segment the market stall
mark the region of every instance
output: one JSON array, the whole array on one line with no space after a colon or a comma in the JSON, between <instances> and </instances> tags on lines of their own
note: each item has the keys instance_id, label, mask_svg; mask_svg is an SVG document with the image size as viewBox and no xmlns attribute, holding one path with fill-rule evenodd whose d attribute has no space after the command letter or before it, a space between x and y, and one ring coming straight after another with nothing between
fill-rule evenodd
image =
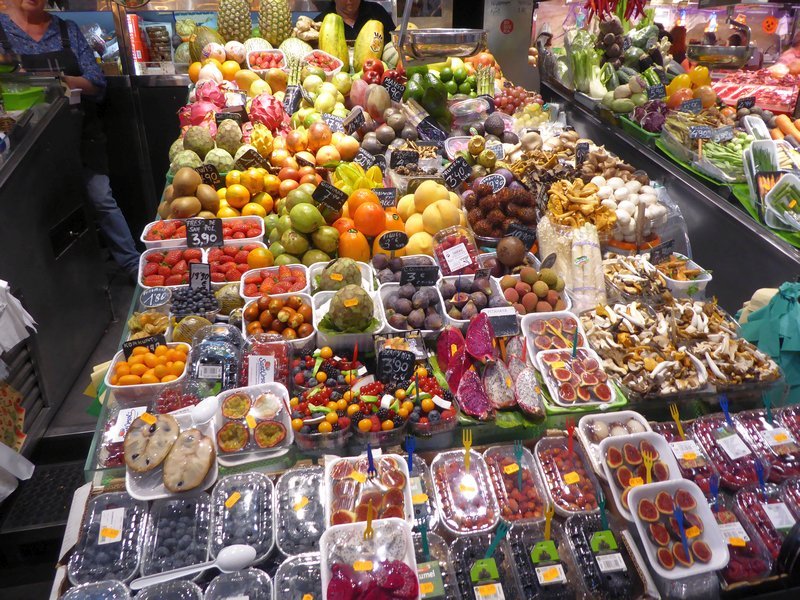
<instances>
[{"instance_id":1,"label":"market stall","mask_svg":"<svg viewBox=\"0 0 800 600\"><path fill-rule=\"evenodd\" d=\"M269 2L256 35L232 33L247 24L248 5L220 6L219 32L206 27L189 43L191 84L178 115L182 134L171 142L157 217L143 229L139 284L119 351L112 359L100 396L102 410L86 465L87 485L76 492L52 597L135 597L376 598L701 597L763 593L792 587L800 513L798 423L790 389L797 384L791 325L798 290L789 283L744 325L731 315L755 290L792 280L798 251L765 233L710 188L695 182L645 145L614 135L577 93L545 88L545 98L508 80L487 48L487 31L403 28L389 36L376 21L368 22L350 50L338 15L324 17L315 48L305 41L315 22L290 18L285 2ZM166 584L154 576L184 567Z\"/></svg>"}]
</instances>

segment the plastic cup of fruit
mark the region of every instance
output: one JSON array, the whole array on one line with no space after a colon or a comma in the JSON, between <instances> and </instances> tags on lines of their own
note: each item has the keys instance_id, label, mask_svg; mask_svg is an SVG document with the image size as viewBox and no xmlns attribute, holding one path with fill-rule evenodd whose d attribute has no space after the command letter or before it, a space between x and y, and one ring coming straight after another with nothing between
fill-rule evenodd
<instances>
[{"instance_id":1,"label":"plastic cup of fruit","mask_svg":"<svg viewBox=\"0 0 800 600\"><path fill-rule=\"evenodd\" d=\"M436 261L443 275L475 274L477 267L478 248L472 231L462 226L452 226L444 229L434 234L433 243L433 250Z\"/></svg>"},{"instance_id":2,"label":"plastic cup of fruit","mask_svg":"<svg viewBox=\"0 0 800 600\"><path fill-rule=\"evenodd\" d=\"M505 445L488 448L483 454L501 511L501 518L510 523L519 523L544 519L545 505L543 487L534 457L527 448L523 448L521 461L517 462L513 446ZM520 488L520 477L518 471L522 471Z\"/></svg>"},{"instance_id":3,"label":"plastic cup of fruit","mask_svg":"<svg viewBox=\"0 0 800 600\"><path fill-rule=\"evenodd\" d=\"M262 366L268 370L271 362L273 381L281 383L289 390L289 351L290 345L280 334L261 333L247 337L242 353L242 365L240 379L242 386L253 385L267 382L256 380L261 370Z\"/></svg>"},{"instance_id":4,"label":"plastic cup of fruit","mask_svg":"<svg viewBox=\"0 0 800 600\"><path fill-rule=\"evenodd\" d=\"M746 518L769 552L773 559L777 559L780 552L782 543L796 522L795 516L789 509L780 486L767 483L763 491L757 486L750 486L737 491L735 498L736 504L742 515Z\"/></svg>"},{"instance_id":5,"label":"plastic cup of fruit","mask_svg":"<svg viewBox=\"0 0 800 600\"><path fill-rule=\"evenodd\" d=\"M125 360L124 351L119 351L114 357L109 368L104 381L105 385L114 395L118 402L122 402L148 400L158 396L164 389L183 382L187 376L188 360L183 372L177 379L168 382L147 384L125 385L114 385L109 382L118 362ZM179 346L187 347L187 344L181 343L171 342L166 345L170 348L175 348Z\"/></svg>"},{"instance_id":6,"label":"plastic cup of fruit","mask_svg":"<svg viewBox=\"0 0 800 600\"><path fill-rule=\"evenodd\" d=\"M674 422L665 422L652 424L652 430L665 438L672 450L683 478L694 482L703 492L706 497L711 499L711 478L718 473L712 462L697 442L689 437L682 439ZM689 431L689 424L683 424L685 433Z\"/></svg>"},{"instance_id":7,"label":"plastic cup of fruit","mask_svg":"<svg viewBox=\"0 0 800 600\"><path fill-rule=\"evenodd\" d=\"M409 420L409 427L412 434L418 437L430 437L452 432L456 428L458 421L456 412L453 409L446 418L441 418L435 422L431 422L429 419L427 423L413 422Z\"/></svg>"},{"instance_id":8,"label":"plastic cup of fruit","mask_svg":"<svg viewBox=\"0 0 800 600\"><path fill-rule=\"evenodd\" d=\"M338 430L325 433L314 431L307 433L300 431L295 431L295 443L303 452L313 455L319 455L331 452L336 453L342 450L346 446L348 441L352 434L351 425L346 426L348 427Z\"/></svg>"},{"instance_id":9,"label":"plastic cup of fruit","mask_svg":"<svg viewBox=\"0 0 800 600\"><path fill-rule=\"evenodd\" d=\"M303 62L315 67L321 68L324 72L328 80L340 72L343 66L343 62L335 56L320 50L316 49L304 56Z\"/></svg>"},{"instance_id":10,"label":"plastic cup of fruit","mask_svg":"<svg viewBox=\"0 0 800 600\"><path fill-rule=\"evenodd\" d=\"M287 65L285 54L280 49L273 49L269 50L256 50L252 51L247 54L247 68L259 74L264 73L270 68L275 68L286 69ZM266 67L255 64L255 56L263 54L270 55L273 59L275 64L270 67Z\"/></svg>"}]
</instances>

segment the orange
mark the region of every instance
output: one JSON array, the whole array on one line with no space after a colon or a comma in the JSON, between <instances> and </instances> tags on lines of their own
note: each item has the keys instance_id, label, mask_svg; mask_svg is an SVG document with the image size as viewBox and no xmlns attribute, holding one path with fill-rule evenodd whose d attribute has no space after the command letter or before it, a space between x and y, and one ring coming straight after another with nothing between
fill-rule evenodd
<instances>
[{"instance_id":1,"label":"orange","mask_svg":"<svg viewBox=\"0 0 800 600\"><path fill-rule=\"evenodd\" d=\"M404 224L402 219L397 212L397 208L392 207L385 209L385 229L392 231L405 231Z\"/></svg>"},{"instance_id":2,"label":"orange","mask_svg":"<svg viewBox=\"0 0 800 600\"><path fill-rule=\"evenodd\" d=\"M272 213L274 206L274 201L273 197L270 193L264 192L260 192L251 199L251 203L255 203L261 206L264 210L266 214Z\"/></svg>"},{"instance_id":3,"label":"orange","mask_svg":"<svg viewBox=\"0 0 800 600\"><path fill-rule=\"evenodd\" d=\"M153 368L153 373L159 380L168 374L168 369L164 364L160 364Z\"/></svg>"},{"instance_id":4,"label":"orange","mask_svg":"<svg viewBox=\"0 0 800 600\"><path fill-rule=\"evenodd\" d=\"M236 184L241 183L242 172L238 170L234 169L234 170L229 171L226 175L225 181L226 187L230 187L232 185Z\"/></svg>"},{"instance_id":5,"label":"orange","mask_svg":"<svg viewBox=\"0 0 800 600\"><path fill-rule=\"evenodd\" d=\"M339 257L343 257L350 258L354 260L368 263L370 260L370 248L369 243L363 233L352 227L345 232L340 234L338 248Z\"/></svg>"},{"instance_id":6,"label":"orange","mask_svg":"<svg viewBox=\"0 0 800 600\"><path fill-rule=\"evenodd\" d=\"M321 433L330 433L332 430L332 426L329 422L325 421L322 421L318 426L318 431Z\"/></svg>"},{"instance_id":7,"label":"orange","mask_svg":"<svg viewBox=\"0 0 800 600\"><path fill-rule=\"evenodd\" d=\"M230 206L236 209L241 209L250 201L250 193L244 185L240 184L235 184L227 187L226 199Z\"/></svg>"},{"instance_id":8,"label":"orange","mask_svg":"<svg viewBox=\"0 0 800 600\"><path fill-rule=\"evenodd\" d=\"M274 258L272 253L269 249L259 247L252 250L249 252L247 259L248 266L252 269L274 266Z\"/></svg>"},{"instance_id":9,"label":"orange","mask_svg":"<svg viewBox=\"0 0 800 600\"><path fill-rule=\"evenodd\" d=\"M133 354L135 355L131 355L127 362L131 367L136 364L144 364L144 359L143 355L137 355Z\"/></svg>"},{"instance_id":10,"label":"orange","mask_svg":"<svg viewBox=\"0 0 800 600\"><path fill-rule=\"evenodd\" d=\"M371 430L372 424L370 419L361 419L358 423L358 427L361 432L368 432Z\"/></svg>"},{"instance_id":11,"label":"orange","mask_svg":"<svg viewBox=\"0 0 800 600\"><path fill-rule=\"evenodd\" d=\"M239 211L228 206L220 208L217 213L217 218L229 218L233 217L240 216L241 213Z\"/></svg>"},{"instance_id":12,"label":"orange","mask_svg":"<svg viewBox=\"0 0 800 600\"><path fill-rule=\"evenodd\" d=\"M236 73L241 69L240 64L233 60L226 60L221 67L221 71L224 79L229 81L233 81Z\"/></svg>"},{"instance_id":13,"label":"orange","mask_svg":"<svg viewBox=\"0 0 800 600\"><path fill-rule=\"evenodd\" d=\"M366 200L360 204L353 214L353 219L357 229L363 233L366 237L374 237L381 233L386 228L386 216L383 208L380 204Z\"/></svg>"},{"instance_id":14,"label":"orange","mask_svg":"<svg viewBox=\"0 0 800 600\"><path fill-rule=\"evenodd\" d=\"M257 168L252 168L252 167L241 173L239 184L240 183L245 186L251 195L254 195L262 191L264 187L264 179Z\"/></svg>"},{"instance_id":15,"label":"orange","mask_svg":"<svg viewBox=\"0 0 800 600\"><path fill-rule=\"evenodd\" d=\"M159 383L160 379L155 376L155 375L147 373L141 377L141 382L144 384L150 384Z\"/></svg>"},{"instance_id":16,"label":"orange","mask_svg":"<svg viewBox=\"0 0 800 600\"><path fill-rule=\"evenodd\" d=\"M115 370L115 374L118 376L122 376L130 374L130 365L125 362L121 362L116 365Z\"/></svg>"},{"instance_id":17,"label":"orange","mask_svg":"<svg viewBox=\"0 0 800 600\"><path fill-rule=\"evenodd\" d=\"M204 66L208 64L214 64L221 72L222 66L222 64L218 59L214 58L206 58L200 63Z\"/></svg>"},{"instance_id":18,"label":"orange","mask_svg":"<svg viewBox=\"0 0 800 600\"><path fill-rule=\"evenodd\" d=\"M241 211L242 216L258 216L263 218L268 214L264 207L259 204L255 202L250 202L245 205Z\"/></svg>"},{"instance_id":19,"label":"orange","mask_svg":"<svg viewBox=\"0 0 800 600\"><path fill-rule=\"evenodd\" d=\"M182 375L185 368L185 363L182 361L175 361L170 368L170 373L174 375L178 376Z\"/></svg>"},{"instance_id":20,"label":"orange","mask_svg":"<svg viewBox=\"0 0 800 600\"><path fill-rule=\"evenodd\" d=\"M217 190L217 194L218 198L222 201L225 200L227 189L224 187ZM227 205L227 202L225 202L225 205ZM221 205L223 205L222 203L221 201Z\"/></svg>"},{"instance_id":21,"label":"orange","mask_svg":"<svg viewBox=\"0 0 800 600\"><path fill-rule=\"evenodd\" d=\"M192 63L189 67L188 72L190 79L195 84L198 80L200 71L203 65L198 61Z\"/></svg>"},{"instance_id":22,"label":"orange","mask_svg":"<svg viewBox=\"0 0 800 600\"><path fill-rule=\"evenodd\" d=\"M276 175L270 174L264 175L264 191L273 197L278 194L281 181Z\"/></svg>"},{"instance_id":23,"label":"orange","mask_svg":"<svg viewBox=\"0 0 800 600\"><path fill-rule=\"evenodd\" d=\"M167 346L163 345L158 345L153 353L157 356L159 356L166 355L169 349Z\"/></svg>"},{"instance_id":24,"label":"orange","mask_svg":"<svg viewBox=\"0 0 800 600\"><path fill-rule=\"evenodd\" d=\"M279 194L282 199L287 196L289 192L299 187L299 182L292 179L287 179L280 182L279 190Z\"/></svg>"},{"instance_id":25,"label":"orange","mask_svg":"<svg viewBox=\"0 0 800 600\"><path fill-rule=\"evenodd\" d=\"M381 205L378 198L370 189L357 189L349 197L347 201L348 211L349 215L354 216L359 207L366 202L371 202Z\"/></svg>"},{"instance_id":26,"label":"orange","mask_svg":"<svg viewBox=\"0 0 800 600\"><path fill-rule=\"evenodd\" d=\"M156 366L157 364L158 358L155 354L151 353L149 353L145 355L145 363L147 367L152 368Z\"/></svg>"}]
</instances>

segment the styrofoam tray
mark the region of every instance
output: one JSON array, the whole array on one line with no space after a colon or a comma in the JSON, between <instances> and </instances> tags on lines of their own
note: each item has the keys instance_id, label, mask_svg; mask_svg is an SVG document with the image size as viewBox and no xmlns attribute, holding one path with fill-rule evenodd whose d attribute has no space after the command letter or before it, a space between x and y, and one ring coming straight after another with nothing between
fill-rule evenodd
<instances>
[{"instance_id":1,"label":"styrofoam tray","mask_svg":"<svg viewBox=\"0 0 800 600\"><path fill-rule=\"evenodd\" d=\"M126 468L125 484L127 493L136 500L147 501L175 497L181 497L207 490L216 482L218 475L218 466L216 458L212 463L208 473L202 483L194 489L176 493L168 491L163 482L163 464L143 474L134 473ZM192 415L192 407L185 409L171 413L178 423L182 431L195 427L215 444L216 433L213 419L193 426Z\"/></svg>"},{"instance_id":2,"label":"styrofoam tray","mask_svg":"<svg viewBox=\"0 0 800 600\"><path fill-rule=\"evenodd\" d=\"M282 442L273 449L262 449L257 446L253 438L253 431L246 423L251 437L244 449L238 452L222 453L217 446L217 459L220 464L227 467L232 467L266 458L272 458L287 453L294 440L294 431L291 425L291 417L288 406L289 400L288 390L280 383L272 382L256 385L237 388L225 391L216 396L217 408L215 415L215 429L217 433L228 420L223 417L221 408L223 400L230 396L241 392L253 397L266 393L272 393L278 396L282 403L281 409L276 416L269 420L280 422L285 427L286 434ZM215 435L215 444L217 443Z\"/></svg>"},{"instance_id":3,"label":"styrofoam tray","mask_svg":"<svg viewBox=\"0 0 800 600\"><path fill-rule=\"evenodd\" d=\"M643 498L654 499L659 492L664 491L673 496L677 490L682 489L691 493L697 505L693 512L701 519L704 529L699 538L707 543L711 551L711 560L707 563L700 563L695 560L693 566L688 568L676 565L672 570L666 570L659 563L657 557L657 549L651 541L648 532L648 523L644 522L635 515L633 519L653 571L660 576L670 580L681 579L695 575L719 570L725 567L729 560L729 551L718 525L702 492L696 484L686 480L680 479L633 488L629 494L629 502L631 506L638 506L639 501Z\"/></svg>"},{"instance_id":4,"label":"styrofoam tray","mask_svg":"<svg viewBox=\"0 0 800 600\"><path fill-rule=\"evenodd\" d=\"M545 356L558 353L569 352L569 349L561 349L557 350L549 350L541 352L537 354L534 362L546 385L550 394L553 403L559 406L567 408L582 407L597 407L601 409L609 406L616 401L616 393L610 377L604 382L609 388L611 396L607 402L603 402L598 400L582 401L577 399L571 403L563 402L557 386L557 382L548 369L544 368L542 357ZM576 357L580 358L579 354L583 355L585 360L590 358L596 360L601 371L603 362L599 355L589 347L579 347L576 351Z\"/></svg>"},{"instance_id":5,"label":"styrofoam tray","mask_svg":"<svg viewBox=\"0 0 800 600\"><path fill-rule=\"evenodd\" d=\"M316 331L312 331L308 336L301 338L287 340L289 345L293 350L300 351L311 345L315 339ZM314 304L311 297L306 293L293 292L289 293L270 295L271 298L285 299L294 296L299 296L312 307L312 324L313 326ZM243 317L242 322L242 333L245 338L249 338L246 328L250 321L246 321ZM258 301L254 299L247 302L243 308L243 313L251 303Z\"/></svg>"},{"instance_id":6,"label":"styrofoam tray","mask_svg":"<svg viewBox=\"0 0 800 600\"><path fill-rule=\"evenodd\" d=\"M114 395L118 402L147 400L147 401L155 399L165 388L180 384L187 378L188 368L188 360L183 372L177 379L164 383L142 384L124 386L111 384L110 380L118 363L124 360L124 353L121 349L114 357L108 370L105 375L104 384ZM167 345L171 349L181 345L191 348L189 344L181 342L168 342Z\"/></svg>"},{"instance_id":7,"label":"styrofoam tray","mask_svg":"<svg viewBox=\"0 0 800 600\"><path fill-rule=\"evenodd\" d=\"M530 329L532 323L540 321L546 321L556 318L565 319L569 318L576 321L579 335L579 347L589 348L585 330L580 319L575 314L567 310L563 311L536 313L532 313L522 316L520 324L521 331L527 341L526 345L528 354L533 364L537 364L536 357L541 350L537 349L534 342L536 336ZM565 336L571 344L572 340L569 336Z\"/></svg>"},{"instance_id":8,"label":"styrofoam tray","mask_svg":"<svg viewBox=\"0 0 800 600\"><path fill-rule=\"evenodd\" d=\"M380 296L378 292L368 293L373 302L373 315L379 322L375 329L362 333L351 333L329 334L319 330L319 323L329 310L331 300L336 292L319 292L313 297L314 321L314 327L317 332L317 345L322 346L329 346L335 351L352 350L356 343L363 348L370 348L373 343L373 334L380 333L387 329Z\"/></svg>"},{"instance_id":9,"label":"styrofoam tray","mask_svg":"<svg viewBox=\"0 0 800 600\"><path fill-rule=\"evenodd\" d=\"M600 443L593 443L590 438L588 431L592 422L597 421L603 422L611 428L611 424L618 422L624 424L631 419L635 419L638 423L644 427L645 431L653 431L648 421L637 411L623 411L604 413L594 413L585 415L580 419L576 428L575 432L585 451L592 465L593 469L598 476L605 480L606 478L599 451Z\"/></svg>"},{"instance_id":10,"label":"styrofoam tray","mask_svg":"<svg viewBox=\"0 0 800 600\"><path fill-rule=\"evenodd\" d=\"M744 127L748 134L752 135L757 141L764 140L770 140L771 138L767 127L762 118L756 115L746 115L743 119Z\"/></svg>"},{"instance_id":11,"label":"styrofoam tray","mask_svg":"<svg viewBox=\"0 0 800 600\"><path fill-rule=\"evenodd\" d=\"M170 250L179 250L183 251L188 250L184 239L180 245L168 248L157 248L145 250L140 256L139 267L137 277L138 284L144 289L148 289L152 287L165 287L169 289L182 286L188 284L188 278L186 283L170 286L171 285L153 286L144 285L143 280L144 279L143 274L145 266L147 263L146 257L151 254L157 252L167 252ZM203 249L198 249L201 253L200 263L207 263L207 252Z\"/></svg>"},{"instance_id":12,"label":"styrofoam tray","mask_svg":"<svg viewBox=\"0 0 800 600\"><path fill-rule=\"evenodd\" d=\"M381 309L385 316L385 308L384 303L387 298L396 294L400 286L398 282L381 285L377 293L380 299ZM438 300L437 311L442 318L443 326L447 323L447 316L444 310L444 305L442 297L437 286L431 286L435 289ZM439 336L440 330L420 329L423 338L432 340ZM384 315L385 326L388 331L392 333L404 332L408 330L397 329L388 324L388 320Z\"/></svg>"},{"instance_id":13,"label":"styrofoam tray","mask_svg":"<svg viewBox=\"0 0 800 600\"><path fill-rule=\"evenodd\" d=\"M619 512L627 521L632 521L633 517L630 510L624 508L621 501L622 492L616 482L611 469L605 460L606 453L611 446L620 449L626 444L633 444L639 451L639 444L643 441L649 442L659 454L658 460L665 463L669 472L669 480L681 479L681 472L672 452L665 439L660 435L651 431L647 432L606 438L600 444L599 451L606 481L607 480ZM645 482L642 487L654 485Z\"/></svg>"},{"instance_id":14,"label":"styrofoam tray","mask_svg":"<svg viewBox=\"0 0 800 600\"><path fill-rule=\"evenodd\" d=\"M262 295L260 294L257 296L248 296L244 294L245 281L248 277L263 272L278 272L279 266L274 266L270 267L265 267L249 270L243 274L240 280L240 296L246 301L256 299ZM299 268L305 273L306 279L306 286L299 290L292 292L287 292L283 294L276 294L277 297L283 297L284 294L309 294L309 276L308 269L305 265L297 264L287 265L291 268Z\"/></svg>"},{"instance_id":15,"label":"styrofoam tray","mask_svg":"<svg viewBox=\"0 0 800 600\"><path fill-rule=\"evenodd\" d=\"M315 282L315 278L320 275L329 263L324 262L312 263L308 268L308 284L309 294L313 295L326 290L317 290L317 286ZM360 261L356 261L362 276L361 281L361 285L366 291L371 292L375 291L373 284L373 271L370 265Z\"/></svg>"}]
</instances>

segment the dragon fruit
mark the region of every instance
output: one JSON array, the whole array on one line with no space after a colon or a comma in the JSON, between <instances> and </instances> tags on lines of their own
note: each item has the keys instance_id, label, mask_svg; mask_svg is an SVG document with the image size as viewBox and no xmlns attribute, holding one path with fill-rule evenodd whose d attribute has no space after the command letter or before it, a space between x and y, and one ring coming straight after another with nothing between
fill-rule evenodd
<instances>
[{"instance_id":1,"label":"dragon fruit","mask_svg":"<svg viewBox=\"0 0 800 600\"><path fill-rule=\"evenodd\" d=\"M273 96L267 93L264 93L257 96L252 100L250 108L249 116L251 123L262 123L274 134L287 130L289 125L290 120L284 109L283 103L279 101Z\"/></svg>"},{"instance_id":2,"label":"dragon fruit","mask_svg":"<svg viewBox=\"0 0 800 600\"><path fill-rule=\"evenodd\" d=\"M207 123L209 122L213 124L212 136L216 134L216 125L214 120L214 116L217 111L216 105L208 101L201 101L187 105L180 109L178 113L181 127L204 125L211 129Z\"/></svg>"},{"instance_id":3,"label":"dragon fruit","mask_svg":"<svg viewBox=\"0 0 800 600\"><path fill-rule=\"evenodd\" d=\"M463 375L471 366L472 362L466 352L466 348L463 344L450 359L448 365L445 375L448 385L451 390L457 390Z\"/></svg>"},{"instance_id":4,"label":"dragon fruit","mask_svg":"<svg viewBox=\"0 0 800 600\"><path fill-rule=\"evenodd\" d=\"M438 364L441 370L446 372L450 364L451 358L459 348L463 348L465 343L464 337L460 330L451 326L446 326L440 333L437 339L436 351Z\"/></svg>"},{"instance_id":5,"label":"dragon fruit","mask_svg":"<svg viewBox=\"0 0 800 600\"><path fill-rule=\"evenodd\" d=\"M525 368L516 379L514 389L516 402L522 411L531 416L541 419L545 416L544 408L539 398L538 391L539 387L536 372L531 368Z\"/></svg>"},{"instance_id":6,"label":"dragon fruit","mask_svg":"<svg viewBox=\"0 0 800 600\"><path fill-rule=\"evenodd\" d=\"M469 369L462 376L457 391L456 398L459 406L464 413L480 420L488 420L493 418L495 409L486 394L483 384L479 375L474 370Z\"/></svg>"},{"instance_id":7,"label":"dragon fruit","mask_svg":"<svg viewBox=\"0 0 800 600\"><path fill-rule=\"evenodd\" d=\"M506 366L500 360L487 365L484 370L482 379L485 392L495 409L511 408L516 404L513 380Z\"/></svg>"},{"instance_id":8,"label":"dragon fruit","mask_svg":"<svg viewBox=\"0 0 800 600\"><path fill-rule=\"evenodd\" d=\"M526 358L524 357L525 349L524 337L520 335L510 337L506 340L505 347L506 364L508 365L512 356L525 360Z\"/></svg>"},{"instance_id":9,"label":"dragon fruit","mask_svg":"<svg viewBox=\"0 0 800 600\"><path fill-rule=\"evenodd\" d=\"M488 317L485 313L481 313L470 322L467 330L466 341L466 349L469 355L483 364L495 361L497 357L496 349L494 341L494 332Z\"/></svg>"},{"instance_id":10,"label":"dragon fruit","mask_svg":"<svg viewBox=\"0 0 800 600\"><path fill-rule=\"evenodd\" d=\"M210 102L215 105L218 109L224 108L226 105L224 92L220 89L220 85L210 80L206 80L198 83L195 89L195 102Z\"/></svg>"},{"instance_id":11,"label":"dragon fruit","mask_svg":"<svg viewBox=\"0 0 800 600\"><path fill-rule=\"evenodd\" d=\"M512 380L516 381L517 378L523 370L527 368L528 366L526 362L517 357L512 355L507 361L506 364L508 371L511 376Z\"/></svg>"}]
</instances>

